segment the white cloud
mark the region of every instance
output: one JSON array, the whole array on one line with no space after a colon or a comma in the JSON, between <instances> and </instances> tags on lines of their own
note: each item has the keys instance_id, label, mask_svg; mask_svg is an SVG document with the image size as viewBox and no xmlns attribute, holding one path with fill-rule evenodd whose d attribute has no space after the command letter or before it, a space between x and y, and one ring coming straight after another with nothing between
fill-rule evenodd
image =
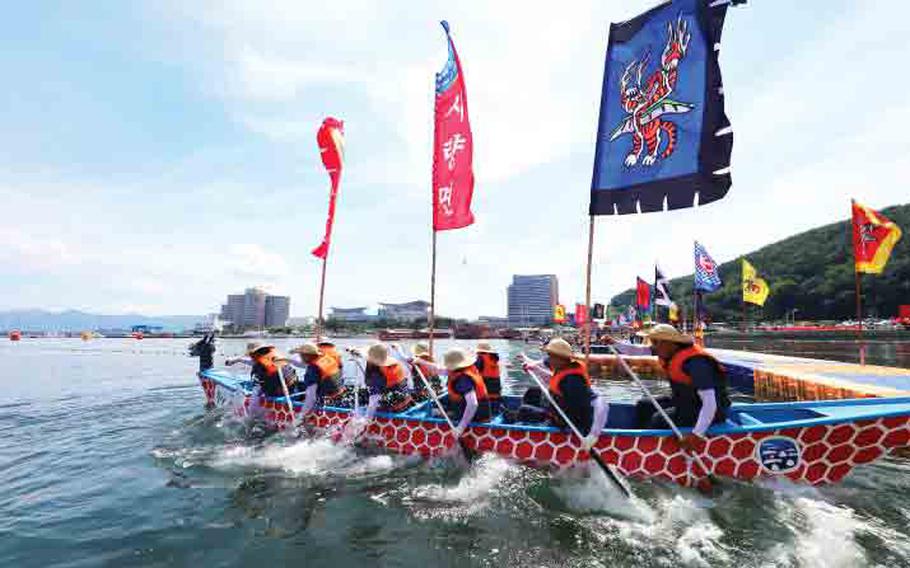
<instances>
[{"instance_id":1,"label":"white cloud","mask_svg":"<svg viewBox=\"0 0 910 568\"><path fill-rule=\"evenodd\" d=\"M289 266L287 262L280 254L265 249L260 245L252 243L233 244L229 248L230 256L228 260L234 272L244 277L265 279L271 281L288 276Z\"/></svg>"}]
</instances>

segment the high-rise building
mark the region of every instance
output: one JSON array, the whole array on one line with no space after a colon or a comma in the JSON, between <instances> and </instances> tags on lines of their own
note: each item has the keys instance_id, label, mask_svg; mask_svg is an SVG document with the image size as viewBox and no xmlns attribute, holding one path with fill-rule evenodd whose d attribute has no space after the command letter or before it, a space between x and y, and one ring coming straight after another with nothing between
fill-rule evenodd
<instances>
[{"instance_id":1,"label":"high-rise building","mask_svg":"<svg viewBox=\"0 0 910 568\"><path fill-rule=\"evenodd\" d=\"M555 275L513 275L513 282L508 286L507 293L508 298L507 313L509 325L513 327L518 327L538 325L546 325L552 322L554 306L558 303L558 282Z\"/></svg>"},{"instance_id":2,"label":"high-rise building","mask_svg":"<svg viewBox=\"0 0 910 568\"><path fill-rule=\"evenodd\" d=\"M286 326L289 316L290 300L290 296L274 296L268 295L265 300L265 327L282 327Z\"/></svg>"},{"instance_id":3,"label":"high-rise building","mask_svg":"<svg viewBox=\"0 0 910 568\"><path fill-rule=\"evenodd\" d=\"M270 296L263 290L259 288L249 288L242 294L233 294L228 296L226 304L222 305L220 317L237 328L245 329L267 327L285 327L289 315L290 297L284 296Z\"/></svg>"}]
</instances>

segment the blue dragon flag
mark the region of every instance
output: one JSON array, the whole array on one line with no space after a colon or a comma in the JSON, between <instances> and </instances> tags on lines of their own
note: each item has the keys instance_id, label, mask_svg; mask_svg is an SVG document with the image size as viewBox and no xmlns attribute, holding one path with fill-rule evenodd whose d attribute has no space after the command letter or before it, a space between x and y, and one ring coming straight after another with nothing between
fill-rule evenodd
<instances>
[{"instance_id":1,"label":"blue dragon flag","mask_svg":"<svg viewBox=\"0 0 910 568\"><path fill-rule=\"evenodd\" d=\"M696 241L694 245L694 262L695 266L694 285L696 291L709 292L714 292L722 286L722 282L718 272L717 265L701 244Z\"/></svg>"},{"instance_id":2,"label":"blue dragon flag","mask_svg":"<svg viewBox=\"0 0 910 568\"><path fill-rule=\"evenodd\" d=\"M591 215L627 214L686 208L707 203L723 198L731 185L729 170L733 131L725 114L718 51L727 3L708 0L672 0L664 3L628 21L611 25L605 65L589 211Z\"/></svg>"}]
</instances>

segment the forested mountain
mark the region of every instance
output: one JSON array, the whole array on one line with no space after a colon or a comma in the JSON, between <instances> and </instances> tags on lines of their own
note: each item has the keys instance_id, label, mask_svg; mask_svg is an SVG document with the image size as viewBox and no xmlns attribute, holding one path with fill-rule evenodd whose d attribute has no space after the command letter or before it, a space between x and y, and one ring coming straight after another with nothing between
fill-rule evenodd
<instances>
[{"instance_id":1,"label":"forested mountain","mask_svg":"<svg viewBox=\"0 0 910 568\"><path fill-rule=\"evenodd\" d=\"M851 224L847 220L803 232L744 255L769 283L771 292L763 308L749 306L750 319L783 320L787 311L797 309L796 318L810 320L833 320L855 318L855 292ZM910 304L910 204L882 208L881 213L900 226L904 234L893 250L890 260L881 275L862 275L864 316L887 317L896 315L898 304ZM740 257L719 265L719 271L724 284L718 291L704 295L709 315L714 321L739 320L742 312L741 275ZM683 306L686 314L691 314L693 275L671 279L671 295L674 301ZM629 289L611 299L611 306L622 308L634 303L634 290Z\"/></svg>"}]
</instances>

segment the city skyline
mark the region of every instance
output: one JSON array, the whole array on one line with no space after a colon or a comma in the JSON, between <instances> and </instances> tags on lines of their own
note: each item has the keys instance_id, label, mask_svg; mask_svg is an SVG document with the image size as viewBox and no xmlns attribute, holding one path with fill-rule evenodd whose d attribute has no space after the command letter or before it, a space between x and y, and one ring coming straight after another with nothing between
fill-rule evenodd
<instances>
[{"instance_id":1,"label":"city skyline","mask_svg":"<svg viewBox=\"0 0 910 568\"><path fill-rule=\"evenodd\" d=\"M651 8L656 2L630 1L620 6L583 2L555 11L545 6L428 2L400 11L343 3L330 6L314 21L309 6L290 3L126 3L102 7L19 3L10 7L0 52L9 86L0 113L7 134L0 143L0 194L10 214L0 232L0 309L42 308L159 315L218 311L217 299L255 283L274 294L294 297L291 316L316 312L319 264L308 252L322 237L329 186L315 146L315 130L329 113L345 120L346 160L327 275L326 305L359 306L378 298L399 302L430 295L430 170L434 74L445 62L446 46L437 20L449 20L465 73L475 145L474 227L438 235L437 312L459 318L502 313L511 274L556 273L566 305L584 298L587 208L608 25ZM691 273L691 241L700 240L720 263L800 231L847 218L851 196L875 209L907 201L902 164L894 158L910 151L910 140L898 129L881 127L881 115L896 124L910 116L903 94L908 80L894 73L910 55L896 1L857 4L833 0L822 10L800 3L786 12L766 2L729 10L720 54L728 113L734 128L733 185L728 198L700 209L597 220L592 295L604 300L626 289L657 260L669 278ZM868 88L885 78L898 82L868 103ZM541 42L529 30L547 29L549 41ZM384 274L365 281L359 274Z\"/></svg>"}]
</instances>

